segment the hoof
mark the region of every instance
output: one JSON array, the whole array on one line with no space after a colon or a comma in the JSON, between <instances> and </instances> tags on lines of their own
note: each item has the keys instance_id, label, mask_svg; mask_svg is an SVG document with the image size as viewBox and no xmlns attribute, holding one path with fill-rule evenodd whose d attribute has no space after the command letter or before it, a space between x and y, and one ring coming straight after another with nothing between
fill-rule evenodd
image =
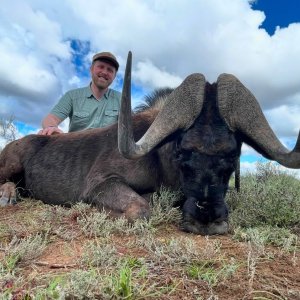
<instances>
[{"instance_id":1,"label":"hoof","mask_svg":"<svg viewBox=\"0 0 300 300\"><path fill-rule=\"evenodd\" d=\"M0 207L3 207L9 205L13 205L17 204L17 202L15 197L11 198L9 198L2 196L0 199Z\"/></svg>"},{"instance_id":2,"label":"hoof","mask_svg":"<svg viewBox=\"0 0 300 300\"><path fill-rule=\"evenodd\" d=\"M1 185L0 190L0 206L4 207L5 206L9 205L13 205L17 203L16 198L16 188L15 184L11 182L8 182Z\"/></svg>"},{"instance_id":3,"label":"hoof","mask_svg":"<svg viewBox=\"0 0 300 300\"><path fill-rule=\"evenodd\" d=\"M150 216L150 208L148 204L148 203L143 204L137 203L132 203L127 207L125 212L124 214L126 218L129 222L133 222L138 219L146 219L148 220Z\"/></svg>"}]
</instances>

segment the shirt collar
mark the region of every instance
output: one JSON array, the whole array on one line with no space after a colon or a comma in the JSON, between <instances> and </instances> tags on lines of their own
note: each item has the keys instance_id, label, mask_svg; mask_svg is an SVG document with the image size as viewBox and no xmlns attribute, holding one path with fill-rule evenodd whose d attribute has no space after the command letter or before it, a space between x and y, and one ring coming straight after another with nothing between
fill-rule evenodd
<instances>
[{"instance_id":1,"label":"shirt collar","mask_svg":"<svg viewBox=\"0 0 300 300\"><path fill-rule=\"evenodd\" d=\"M86 90L86 97L89 98L93 98L91 97L95 98L92 91L91 86L91 81ZM110 94L111 89L109 87L104 95L105 98L108 99Z\"/></svg>"}]
</instances>

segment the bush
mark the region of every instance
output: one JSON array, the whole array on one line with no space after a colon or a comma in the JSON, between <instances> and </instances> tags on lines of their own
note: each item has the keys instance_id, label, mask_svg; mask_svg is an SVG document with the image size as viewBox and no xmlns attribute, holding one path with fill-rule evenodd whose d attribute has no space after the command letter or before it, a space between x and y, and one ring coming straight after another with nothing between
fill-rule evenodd
<instances>
[{"instance_id":1,"label":"bush","mask_svg":"<svg viewBox=\"0 0 300 300\"><path fill-rule=\"evenodd\" d=\"M295 227L300 225L300 181L290 174L286 172L280 171L279 167L272 163L257 163L257 174L251 174L241 177L241 191L238 193L232 190L228 193L227 200L231 213L230 216L230 221L233 227L252 227L266 225L282 227Z\"/></svg>"}]
</instances>

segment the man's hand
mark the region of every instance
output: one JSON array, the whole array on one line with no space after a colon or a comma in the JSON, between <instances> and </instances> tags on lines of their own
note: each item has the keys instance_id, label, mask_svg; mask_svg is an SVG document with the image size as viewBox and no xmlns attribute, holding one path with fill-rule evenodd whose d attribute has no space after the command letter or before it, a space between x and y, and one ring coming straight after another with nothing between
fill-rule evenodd
<instances>
[{"instance_id":1,"label":"man's hand","mask_svg":"<svg viewBox=\"0 0 300 300\"><path fill-rule=\"evenodd\" d=\"M58 125L64 120L62 120L56 116L50 113L43 119L42 124L43 129L42 129L36 134L43 135L50 135L63 133L63 131L58 128Z\"/></svg>"},{"instance_id":2,"label":"man's hand","mask_svg":"<svg viewBox=\"0 0 300 300\"><path fill-rule=\"evenodd\" d=\"M40 130L37 134L40 135L50 135L63 133L63 131L57 127L55 126L50 126Z\"/></svg>"}]
</instances>

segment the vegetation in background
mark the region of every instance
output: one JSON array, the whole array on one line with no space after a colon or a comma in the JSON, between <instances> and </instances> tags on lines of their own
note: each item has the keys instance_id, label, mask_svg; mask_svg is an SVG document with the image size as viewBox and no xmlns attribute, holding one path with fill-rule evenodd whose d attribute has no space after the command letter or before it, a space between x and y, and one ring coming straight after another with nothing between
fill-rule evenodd
<instances>
[{"instance_id":1,"label":"vegetation in background","mask_svg":"<svg viewBox=\"0 0 300 300\"><path fill-rule=\"evenodd\" d=\"M270 162L266 163L257 163L257 174L249 174L241 178L241 191L238 193L232 190L228 195L227 202L230 208L230 222L233 228L241 227L246 228L269 225L282 228L299 229L300 221L300 181L289 173L280 171L279 166Z\"/></svg>"},{"instance_id":2,"label":"vegetation in background","mask_svg":"<svg viewBox=\"0 0 300 300\"><path fill-rule=\"evenodd\" d=\"M2 138L5 143L8 143L15 140L17 135L17 129L13 122L14 118L12 117L8 118L10 119L6 119L0 118L0 138ZM0 153L2 149L0 146Z\"/></svg>"}]
</instances>

